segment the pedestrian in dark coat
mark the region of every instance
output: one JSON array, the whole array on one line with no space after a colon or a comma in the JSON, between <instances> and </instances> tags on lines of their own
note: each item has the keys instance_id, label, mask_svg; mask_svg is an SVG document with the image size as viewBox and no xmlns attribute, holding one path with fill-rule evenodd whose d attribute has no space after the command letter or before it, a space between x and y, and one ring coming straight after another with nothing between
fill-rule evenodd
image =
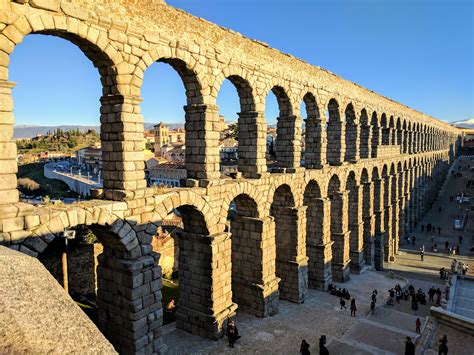
<instances>
[{"instance_id":1,"label":"pedestrian in dark coat","mask_svg":"<svg viewBox=\"0 0 474 355\"><path fill-rule=\"evenodd\" d=\"M355 298L352 298L350 307L351 311L351 316L355 317L356 315L356 309L357 311L356 305Z\"/></svg>"},{"instance_id":2,"label":"pedestrian in dark coat","mask_svg":"<svg viewBox=\"0 0 474 355\"><path fill-rule=\"evenodd\" d=\"M415 355L415 346L410 337L408 337L406 338L405 355Z\"/></svg>"},{"instance_id":3,"label":"pedestrian in dark coat","mask_svg":"<svg viewBox=\"0 0 474 355\"><path fill-rule=\"evenodd\" d=\"M310 355L310 349L309 351L310 345L306 342L307 341L303 339L301 345L300 349L300 353L303 355Z\"/></svg>"},{"instance_id":4,"label":"pedestrian in dark coat","mask_svg":"<svg viewBox=\"0 0 474 355\"><path fill-rule=\"evenodd\" d=\"M320 355L329 355L329 352L325 345L326 343L326 335L321 335L320 339L319 340Z\"/></svg>"}]
</instances>

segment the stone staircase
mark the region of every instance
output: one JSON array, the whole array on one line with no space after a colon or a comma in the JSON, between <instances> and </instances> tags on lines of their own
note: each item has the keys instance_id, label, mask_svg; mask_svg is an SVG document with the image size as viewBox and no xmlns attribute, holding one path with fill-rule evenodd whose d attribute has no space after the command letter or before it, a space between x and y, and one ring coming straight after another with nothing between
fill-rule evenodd
<instances>
[{"instance_id":1,"label":"stone staircase","mask_svg":"<svg viewBox=\"0 0 474 355\"><path fill-rule=\"evenodd\" d=\"M367 317L359 319L357 323L347 330L342 337L332 339L328 344L328 348L331 354L349 354L353 355L372 354L382 355L405 354L405 341L406 337L411 337L413 342L419 335L414 332L416 318L419 317L423 325L425 321L424 317L413 315L411 310L409 310L409 301L404 304L397 305L401 310L394 309L390 306L384 305L379 305L373 314L366 315Z\"/></svg>"}]
</instances>

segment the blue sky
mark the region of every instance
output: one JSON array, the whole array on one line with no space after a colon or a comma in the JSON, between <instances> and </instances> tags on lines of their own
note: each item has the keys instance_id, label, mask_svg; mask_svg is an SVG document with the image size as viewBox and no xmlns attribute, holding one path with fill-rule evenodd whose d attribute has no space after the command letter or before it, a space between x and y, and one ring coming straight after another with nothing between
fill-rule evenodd
<instances>
[{"instance_id":1,"label":"blue sky","mask_svg":"<svg viewBox=\"0 0 474 355\"><path fill-rule=\"evenodd\" d=\"M271 46L329 70L345 78L435 117L449 121L474 118L474 65L473 46L474 40L473 5L471 0L228 0L167 0L167 3L253 38L266 42ZM14 93L16 123L50 125L73 123L87 125L99 123L99 101L101 90L98 72L77 47L60 38L31 34L15 50L10 61L10 79L18 83ZM177 74L167 64L155 63L147 70L142 91L142 110L146 122L183 122L185 99L183 86ZM237 92L228 81L222 88L217 99L221 112L229 120L235 119L239 108ZM269 95L266 114L268 123L274 123L277 112L276 100Z\"/></svg>"}]
</instances>

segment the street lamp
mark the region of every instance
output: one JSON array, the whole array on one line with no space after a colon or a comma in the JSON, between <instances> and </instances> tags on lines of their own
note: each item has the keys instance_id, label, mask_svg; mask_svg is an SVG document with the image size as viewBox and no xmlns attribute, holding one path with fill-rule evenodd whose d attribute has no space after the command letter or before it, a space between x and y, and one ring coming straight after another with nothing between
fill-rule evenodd
<instances>
[{"instance_id":1,"label":"street lamp","mask_svg":"<svg viewBox=\"0 0 474 355\"><path fill-rule=\"evenodd\" d=\"M63 286L66 292L69 293L68 280L68 264L67 260L68 248L68 240L76 238L75 237L76 230L67 230L67 229L63 231L62 236L64 238L65 242L65 250L62 254L62 266L63 282Z\"/></svg>"}]
</instances>

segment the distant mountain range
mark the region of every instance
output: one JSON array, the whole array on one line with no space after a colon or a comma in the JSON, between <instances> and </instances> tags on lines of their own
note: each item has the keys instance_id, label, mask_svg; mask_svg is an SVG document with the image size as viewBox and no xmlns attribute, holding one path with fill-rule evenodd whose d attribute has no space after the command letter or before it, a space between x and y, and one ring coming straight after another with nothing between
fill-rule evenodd
<instances>
[{"instance_id":1,"label":"distant mountain range","mask_svg":"<svg viewBox=\"0 0 474 355\"><path fill-rule=\"evenodd\" d=\"M79 129L82 133L90 129L97 130L95 131L100 132L100 126L92 126L70 125L47 126L31 125L16 125L14 128L14 139L21 139L30 138L34 137L38 135L46 135L50 130L51 132L57 129L61 129L64 131L68 131L72 129ZM176 123L166 124L170 129L174 129L183 128L185 124ZM144 123L145 130L151 130L156 123Z\"/></svg>"},{"instance_id":2,"label":"distant mountain range","mask_svg":"<svg viewBox=\"0 0 474 355\"><path fill-rule=\"evenodd\" d=\"M460 128L465 128L474 129L474 118L469 119L460 121L452 122L450 124Z\"/></svg>"}]
</instances>

